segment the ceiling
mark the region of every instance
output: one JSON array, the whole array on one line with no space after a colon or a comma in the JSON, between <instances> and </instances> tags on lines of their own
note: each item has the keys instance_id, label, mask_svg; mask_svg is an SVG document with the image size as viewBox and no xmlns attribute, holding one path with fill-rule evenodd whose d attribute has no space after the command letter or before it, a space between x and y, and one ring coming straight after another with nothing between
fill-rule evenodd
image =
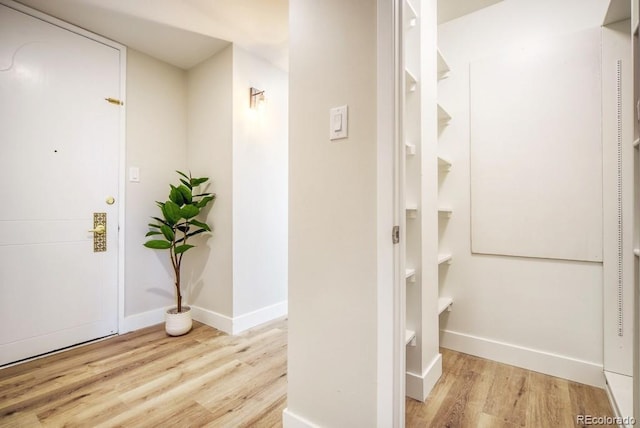
<instances>
[{"instance_id":1,"label":"ceiling","mask_svg":"<svg viewBox=\"0 0 640 428\"><path fill-rule=\"evenodd\" d=\"M443 23L471 13L483 8L485 8L503 0L438 0L438 25Z\"/></svg>"},{"instance_id":2,"label":"ceiling","mask_svg":"<svg viewBox=\"0 0 640 428\"><path fill-rule=\"evenodd\" d=\"M288 0L108 0L19 0L20 2L50 15L118 42L181 68L188 69L208 58L232 42L284 69L288 68Z\"/></svg>"},{"instance_id":3,"label":"ceiling","mask_svg":"<svg viewBox=\"0 0 640 428\"><path fill-rule=\"evenodd\" d=\"M283 69L288 70L288 0L77 0L19 0L21 3L135 49L183 69L188 69L208 58L232 42ZM502 0L438 0L438 22L443 23L496 3Z\"/></svg>"}]
</instances>

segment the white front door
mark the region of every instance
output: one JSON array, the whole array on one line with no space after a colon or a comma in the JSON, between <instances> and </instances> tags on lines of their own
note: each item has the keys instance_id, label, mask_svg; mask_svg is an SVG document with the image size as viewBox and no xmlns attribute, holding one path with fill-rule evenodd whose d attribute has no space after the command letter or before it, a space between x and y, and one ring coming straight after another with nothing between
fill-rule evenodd
<instances>
[{"instance_id":1,"label":"white front door","mask_svg":"<svg viewBox=\"0 0 640 428\"><path fill-rule=\"evenodd\" d=\"M120 50L0 4L0 365L116 333L118 314L118 178L120 119L122 106L107 102L105 98L120 98ZM106 251L94 253L94 213L104 213L106 217ZM106 203L110 196L115 203Z\"/></svg>"}]
</instances>

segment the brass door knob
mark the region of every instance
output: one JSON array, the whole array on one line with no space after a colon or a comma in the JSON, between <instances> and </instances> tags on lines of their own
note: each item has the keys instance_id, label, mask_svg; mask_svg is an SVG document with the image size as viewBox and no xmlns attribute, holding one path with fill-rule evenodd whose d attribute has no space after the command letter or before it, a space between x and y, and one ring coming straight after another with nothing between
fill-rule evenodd
<instances>
[{"instance_id":1,"label":"brass door knob","mask_svg":"<svg viewBox=\"0 0 640 428\"><path fill-rule=\"evenodd\" d=\"M105 233L106 229L107 228L103 225L99 225L94 228L95 229L90 229L89 232L98 233L96 234L101 234Z\"/></svg>"}]
</instances>

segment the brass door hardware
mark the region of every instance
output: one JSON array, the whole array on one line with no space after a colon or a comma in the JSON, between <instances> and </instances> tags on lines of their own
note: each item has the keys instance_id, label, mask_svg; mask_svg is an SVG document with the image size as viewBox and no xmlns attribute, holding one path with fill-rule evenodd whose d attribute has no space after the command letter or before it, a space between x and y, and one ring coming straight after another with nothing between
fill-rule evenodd
<instances>
[{"instance_id":1,"label":"brass door hardware","mask_svg":"<svg viewBox=\"0 0 640 428\"><path fill-rule=\"evenodd\" d=\"M107 248L107 244L106 235L107 230L106 226L107 222L107 217L106 213L93 213L93 229L88 231L93 233L94 248L94 252L106 252Z\"/></svg>"}]
</instances>

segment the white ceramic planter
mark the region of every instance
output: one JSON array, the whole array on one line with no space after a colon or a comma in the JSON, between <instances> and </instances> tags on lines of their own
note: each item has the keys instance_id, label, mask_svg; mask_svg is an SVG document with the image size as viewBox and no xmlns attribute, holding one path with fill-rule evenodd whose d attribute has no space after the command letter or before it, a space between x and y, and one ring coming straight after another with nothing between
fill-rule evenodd
<instances>
[{"instance_id":1,"label":"white ceramic planter","mask_svg":"<svg viewBox=\"0 0 640 428\"><path fill-rule=\"evenodd\" d=\"M183 306L183 312L177 313L177 308L172 308L167 310L165 318L165 328L168 335L173 336L179 336L188 333L192 327L192 323L191 308L187 306Z\"/></svg>"}]
</instances>

